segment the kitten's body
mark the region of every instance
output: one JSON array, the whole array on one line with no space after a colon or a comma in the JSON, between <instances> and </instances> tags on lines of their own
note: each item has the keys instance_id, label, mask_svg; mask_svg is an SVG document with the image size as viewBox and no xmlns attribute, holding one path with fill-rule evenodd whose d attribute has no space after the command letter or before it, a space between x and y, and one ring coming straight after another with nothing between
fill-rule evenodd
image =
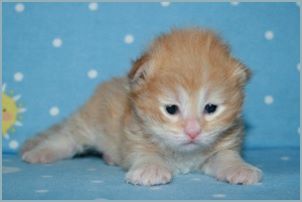
<instances>
[{"instance_id":1,"label":"kitten's body","mask_svg":"<svg viewBox=\"0 0 302 202\"><path fill-rule=\"evenodd\" d=\"M127 170L126 179L129 183L144 185L152 185L168 183L171 179L173 174L189 172L195 170L202 171L219 179L233 183L251 184L260 180L261 176L260 170L244 162L239 154L243 131L240 115L244 95L243 88L248 77L248 71L238 61L231 57L227 48L213 33L196 29L176 30L169 34L159 37L145 54L134 63L128 77L115 79L101 85L91 99L77 112L61 124L53 127L27 142L22 151L23 160L33 163L46 163L70 157L82 152L87 148L94 148L103 153L106 161L110 164L119 165ZM217 105L217 112L205 113L203 108L210 103ZM167 113L167 106L176 105L178 111L173 114Z\"/></svg>"}]
</instances>

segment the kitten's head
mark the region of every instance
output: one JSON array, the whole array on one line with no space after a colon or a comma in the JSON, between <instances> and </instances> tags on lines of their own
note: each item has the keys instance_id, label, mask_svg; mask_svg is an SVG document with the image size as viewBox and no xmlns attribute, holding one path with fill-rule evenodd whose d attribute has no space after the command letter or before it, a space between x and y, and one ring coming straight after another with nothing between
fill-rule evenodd
<instances>
[{"instance_id":1,"label":"kitten's head","mask_svg":"<svg viewBox=\"0 0 302 202\"><path fill-rule=\"evenodd\" d=\"M212 32L195 29L174 30L170 33L161 36L156 39L150 47L139 59L135 61L131 70L128 75L131 89L130 95L134 109L138 117L141 121L145 131L150 134L152 139L165 145L178 150L189 151L210 145L222 132L230 127L237 120L240 115L244 96L244 86L249 77L249 71L239 61L232 57L227 46Z\"/></svg>"}]
</instances>

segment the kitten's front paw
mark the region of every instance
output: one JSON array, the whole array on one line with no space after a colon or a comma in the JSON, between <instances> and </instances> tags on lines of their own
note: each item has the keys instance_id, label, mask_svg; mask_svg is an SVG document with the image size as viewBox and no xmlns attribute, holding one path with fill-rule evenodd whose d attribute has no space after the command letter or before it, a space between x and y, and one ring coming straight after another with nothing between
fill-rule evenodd
<instances>
[{"instance_id":1,"label":"kitten's front paw","mask_svg":"<svg viewBox=\"0 0 302 202\"><path fill-rule=\"evenodd\" d=\"M242 164L242 165L233 166L229 167L228 168L223 170L217 175L217 179L228 182L232 184L254 184L260 181L262 177L262 171L254 166Z\"/></svg>"},{"instance_id":2,"label":"kitten's front paw","mask_svg":"<svg viewBox=\"0 0 302 202\"><path fill-rule=\"evenodd\" d=\"M150 186L155 185L166 184L170 182L172 178L172 174L171 174L170 170L165 167L158 165L143 165L143 166L132 169L130 169L126 175L126 181L133 184L138 185Z\"/></svg>"},{"instance_id":3,"label":"kitten's front paw","mask_svg":"<svg viewBox=\"0 0 302 202\"><path fill-rule=\"evenodd\" d=\"M55 151L51 149L46 147L45 148L41 147L43 148L34 148L30 150L28 150L22 153L22 159L27 162L30 163L50 163L55 161L59 159L59 158Z\"/></svg>"}]
</instances>

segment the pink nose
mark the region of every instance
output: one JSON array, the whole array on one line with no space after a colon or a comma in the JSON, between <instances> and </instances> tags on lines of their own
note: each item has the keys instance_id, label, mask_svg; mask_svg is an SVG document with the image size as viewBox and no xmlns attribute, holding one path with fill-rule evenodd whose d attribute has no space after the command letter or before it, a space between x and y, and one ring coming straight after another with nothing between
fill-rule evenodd
<instances>
[{"instance_id":1,"label":"pink nose","mask_svg":"<svg viewBox=\"0 0 302 202\"><path fill-rule=\"evenodd\" d=\"M190 138L190 139L194 140L200 133L200 131L198 132L186 133L186 136L187 134Z\"/></svg>"},{"instance_id":2,"label":"pink nose","mask_svg":"<svg viewBox=\"0 0 302 202\"><path fill-rule=\"evenodd\" d=\"M200 125L196 119L191 119L187 120L184 130L185 134L189 136L191 138L189 139L194 139L201 133L201 129Z\"/></svg>"}]
</instances>

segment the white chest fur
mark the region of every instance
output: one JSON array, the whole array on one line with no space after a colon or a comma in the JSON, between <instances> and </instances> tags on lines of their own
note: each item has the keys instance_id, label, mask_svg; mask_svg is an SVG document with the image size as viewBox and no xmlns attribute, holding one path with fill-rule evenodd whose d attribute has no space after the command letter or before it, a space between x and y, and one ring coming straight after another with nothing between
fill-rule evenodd
<instances>
[{"instance_id":1,"label":"white chest fur","mask_svg":"<svg viewBox=\"0 0 302 202\"><path fill-rule=\"evenodd\" d=\"M167 156L167 160L169 164L171 169L172 169L174 174L184 174L189 172L192 171L200 170L201 165L203 164L207 157L205 156L200 152L177 153L174 152Z\"/></svg>"}]
</instances>

